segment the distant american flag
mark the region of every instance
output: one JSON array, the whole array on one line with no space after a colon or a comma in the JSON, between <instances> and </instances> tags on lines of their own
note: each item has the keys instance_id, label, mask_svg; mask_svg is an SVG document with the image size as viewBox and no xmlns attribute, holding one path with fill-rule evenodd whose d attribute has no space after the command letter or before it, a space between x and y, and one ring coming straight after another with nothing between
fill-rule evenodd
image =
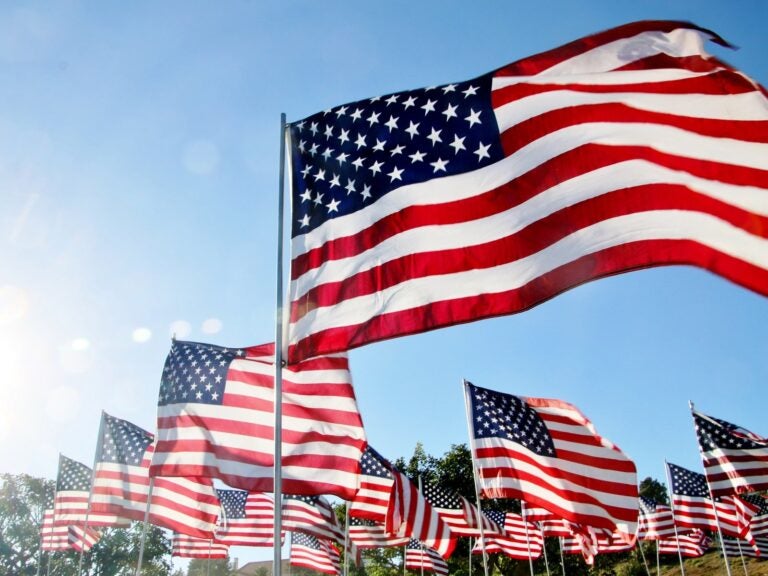
<instances>
[{"instance_id":1,"label":"distant american flag","mask_svg":"<svg viewBox=\"0 0 768 576\"><path fill-rule=\"evenodd\" d=\"M151 476L216 477L232 487L257 492L272 492L274 455L274 373L272 344L238 349L191 342L174 341L164 368L158 402L158 440L150 471ZM311 359L283 368L282 486L285 492L300 494L328 494L351 500L358 485L360 457L365 444L365 433L357 407L346 354Z\"/></svg>"},{"instance_id":2,"label":"distant american flag","mask_svg":"<svg viewBox=\"0 0 768 576\"><path fill-rule=\"evenodd\" d=\"M348 529L350 539L359 548L397 547L407 544L410 539L408 536L404 536L388 533L383 524L366 519L351 517Z\"/></svg>"},{"instance_id":3,"label":"distant american flag","mask_svg":"<svg viewBox=\"0 0 768 576\"><path fill-rule=\"evenodd\" d=\"M41 547L43 551L52 552L66 550L70 549L70 545L68 537L68 525L54 526L53 522L54 518L54 513L53 509L44 510L43 520L40 531L41 539Z\"/></svg>"},{"instance_id":4,"label":"distant american flag","mask_svg":"<svg viewBox=\"0 0 768 576\"><path fill-rule=\"evenodd\" d=\"M405 566L408 570L419 572L423 570L425 572L431 572L440 576L447 576L449 571L447 563L439 553L432 549L424 545L417 540L411 539L406 546L405 561Z\"/></svg>"},{"instance_id":5,"label":"distant american flag","mask_svg":"<svg viewBox=\"0 0 768 576\"><path fill-rule=\"evenodd\" d=\"M469 321L522 311L589 280L647 266L690 264L703 267L763 294L768 294L768 242L765 236L768 211L766 97L758 84L706 53L706 39L725 44L718 36L688 23L653 21L628 24L519 61L472 80L387 95L336 106L291 124L292 194L292 254L290 298L289 356L294 359L351 348L375 341Z\"/></svg>"},{"instance_id":6,"label":"distant american flag","mask_svg":"<svg viewBox=\"0 0 768 576\"><path fill-rule=\"evenodd\" d=\"M101 533L94 529L90 528L86 530L83 526L71 525L67 527L67 534L70 547L77 552L86 552L92 549L94 545L98 542L101 537Z\"/></svg>"},{"instance_id":7,"label":"distant american flag","mask_svg":"<svg viewBox=\"0 0 768 576\"><path fill-rule=\"evenodd\" d=\"M100 513L113 514L124 518L143 522L150 482L149 468L154 448L154 435L127 421L102 413L101 437L97 444L96 471L93 488L92 511ZM213 537L220 505L210 478L155 478L152 489L152 499L149 518L151 524L199 538L209 539Z\"/></svg>"},{"instance_id":8,"label":"distant american flag","mask_svg":"<svg viewBox=\"0 0 768 576\"><path fill-rule=\"evenodd\" d=\"M478 387L466 382L466 390L471 422L472 455L477 465L481 495L488 498L518 498L533 506L544 508L571 522L635 534L637 519L637 477L634 463L612 443L598 435L591 422L573 405L557 400L519 397Z\"/></svg>"},{"instance_id":9,"label":"distant american flag","mask_svg":"<svg viewBox=\"0 0 768 576\"><path fill-rule=\"evenodd\" d=\"M758 557L763 559L768 558L768 539L764 538L757 538L753 545L743 540L739 540L729 536L724 536L723 544L728 556L732 557L742 555L750 557Z\"/></svg>"},{"instance_id":10,"label":"distant american flag","mask_svg":"<svg viewBox=\"0 0 768 576\"><path fill-rule=\"evenodd\" d=\"M230 545L260 547L271 547L274 543L274 528L273 495L263 493L249 493L245 491L228 489L216 489L221 504L222 512L220 519L220 526L216 533L215 539L223 544Z\"/></svg>"},{"instance_id":11,"label":"distant american flag","mask_svg":"<svg viewBox=\"0 0 768 576\"><path fill-rule=\"evenodd\" d=\"M340 556L338 551L330 541L318 539L313 536L297 532L291 532L290 565L293 566L303 567L323 573L334 575L340 575Z\"/></svg>"},{"instance_id":12,"label":"distant american flag","mask_svg":"<svg viewBox=\"0 0 768 576\"><path fill-rule=\"evenodd\" d=\"M498 526L503 530L503 534L486 534L483 539L476 542L472 553L481 553L484 544L486 553L501 553L511 558L521 560L536 559L542 555L544 539L541 529L533 523L524 521L521 515L510 512L504 512L496 510L488 510L483 512Z\"/></svg>"},{"instance_id":13,"label":"distant american flag","mask_svg":"<svg viewBox=\"0 0 768 576\"><path fill-rule=\"evenodd\" d=\"M678 555L678 550L684 557L699 557L703 555L710 546L712 542L707 533L701 530L696 530L687 534L681 534L675 537L660 539L657 543L659 554L665 555L670 554Z\"/></svg>"},{"instance_id":14,"label":"distant american flag","mask_svg":"<svg viewBox=\"0 0 768 576\"><path fill-rule=\"evenodd\" d=\"M738 426L693 410L694 423L708 483L715 498L732 494L768 490L768 440Z\"/></svg>"},{"instance_id":15,"label":"distant american flag","mask_svg":"<svg viewBox=\"0 0 768 576\"><path fill-rule=\"evenodd\" d=\"M321 496L284 495L282 506L282 525L285 530L302 532L323 539L331 540L343 546L345 538L343 529L339 524L334 511L329 501Z\"/></svg>"},{"instance_id":16,"label":"distant american flag","mask_svg":"<svg viewBox=\"0 0 768 576\"><path fill-rule=\"evenodd\" d=\"M130 520L115 515L88 511L89 499L92 481L92 469L85 465L60 454L56 488L56 494L54 504L54 524L58 526L66 525L84 524L86 520L89 527L119 526L125 527L130 525Z\"/></svg>"},{"instance_id":17,"label":"distant american flag","mask_svg":"<svg viewBox=\"0 0 768 576\"><path fill-rule=\"evenodd\" d=\"M462 496L436 485L427 483L422 486L422 492L425 498L433 507L448 526L453 534L459 536L479 537L481 533L480 524L482 518L482 531L486 534L494 533L499 534L503 531L493 522L488 519L475 505Z\"/></svg>"},{"instance_id":18,"label":"distant american flag","mask_svg":"<svg viewBox=\"0 0 768 576\"><path fill-rule=\"evenodd\" d=\"M394 481L391 469L391 464L372 448L368 445L360 458L360 486L351 503L350 512L351 517L362 518L385 524L387 520L387 515L394 487Z\"/></svg>"},{"instance_id":19,"label":"distant american flag","mask_svg":"<svg viewBox=\"0 0 768 576\"><path fill-rule=\"evenodd\" d=\"M648 497L640 496L639 500L638 539L643 540L655 540L674 536L675 532L674 527L674 522L671 507L666 505L660 504Z\"/></svg>"},{"instance_id":20,"label":"distant american flag","mask_svg":"<svg viewBox=\"0 0 768 576\"><path fill-rule=\"evenodd\" d=\"M182 534L174 533L172 543L172 556L181 558L202 559L228 559L229 546L210 540L199 539Z\"/></svg>"},{"instance_id":21,"label":"distant american flag","mask_svg":"<svg viewBox=\"0 0 768 576\"><path fill-rule=\"evenodd\" d=\"M750 529L754 538L768 538L768 501L765 497L757 495L746 495L741 497L742 499L747 501L759 508L752 518L750 524Z\"/></svg>"}]
</instances>

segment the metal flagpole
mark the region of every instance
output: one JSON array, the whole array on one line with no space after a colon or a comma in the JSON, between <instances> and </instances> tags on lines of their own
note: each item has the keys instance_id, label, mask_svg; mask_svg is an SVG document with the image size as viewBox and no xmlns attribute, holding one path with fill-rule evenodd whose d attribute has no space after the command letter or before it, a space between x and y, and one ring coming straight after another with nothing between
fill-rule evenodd
<instances>
[{"instance_id":1,"label":"metal flagpole","mask_svg":"<svg viewBox=\"0 0 768 576\"><path fill-rule=\"evenodd\" d=\"M146 538L151 505L151 501L154 483L154 477L150 477L149 482L147 500L144 517L137 566L135 575L140 576L143 559Z\"/></svg>"},{"instance_id":2,"label":"metal flagpole","mask_svg":"<svg viewBox=\"0 0 768 576\"><path fill-rule=\"evenodd\" d=\"M468 557L468 572L469 576L472 576L472 548L473 548L471 535L469 538Z\"/></svg>"},{"instance_id":3,"label":"metal flagpole","mask_svg":"<svg viewBox=\"0 0 768 576\"><path fill-rule=\"evenodd\" d=\"M562 571L563 571L563 576L567 575L566 574L566 570L565 567L563 549L563 538L562 536L558 538L560 555Z\"/></svg>"},{"instance_id":4,"label":"metal flagpole","mask_svg":"<svg viewBox=\"0 0 768 576\"><path fill-rule=\"evenodd\" d=\"M639 550L648 576L651 576L650 570L642 547L642 541L638 539L637 541L637 545Z\"/></svg>"},{"instance_id":5,"label":"metal flagpole","mask_svg":"<svg viewBox=\"0 0 768 576\"><path fill-rule=\"evenodd\" d=\"M673 498L671 477L667 460L665 458L664 462L665 468L665 472L667 479L667 489L670 502L670 506L673 518L673 526L678 553L681 572L681 576L685 576L685 572L683 563L683 559L681 550L675 515L674 499ZM658 554L658 540L657 542L657 556Z\"/></svg>"},{"instance_id":6,"label":"metal flagpole","mask_svg":"<svg viewBox=\"0 0 768 576\"><path fill-rule=\"evenodd\" d=\"M748 573L746 564L739 538L736 538L736 541L743 568L745 575L746 576L748 576Z\"/></svg>"},{"instance_id":7,"label":"metal flagpole","mask_svg":"<svg viewBox=\"0 0 768 576\"><path fill-rule=\"evenodd\" d=\"M405 544L403 550L403 576L406 576L406 560L407 548L407 544Z\"/></svg>"},{"instance_id":8,"label":"metal flagpole","mask_svg":"<svg viewBox=\"0 0 768 576\"><path fill-rule=\"evenodd\" d=\"M38 556L38 563L36 572L36 576L40 576L41 572L41 568L43 556L44 532L44 523L45 503L42 503L40 509L41 513L40 538L40 544Z\"/></svg>"},{"instance_id":9,"label":"metal flagpole","mask_svg":"<svg viewBox=\"0 0 768 576\"><path fill-rule=\"evenodd\" d=\"M93 488L95 477L99 448L101 444L103 435L103 430L105 411L102 410L97 439L97 445L94 457L94 461L92 471L91 482L85 516L83 526L83 539L79 559L77 575L82 575L82 570L85 547L85 540L87 536L89 517L93 494Z\"/></svg>"},{"instance_id":10,"label":"metal flagpole","mask_svg":"<svg viewBox=\"0 0 768 576\"><path fill-rule=\"evenodd\" d=\"M534 576L534 571L530 540L528 528L528 524L526 520L525 507L525 502L521 499L521 513L524 525L525 530L527 547L529 564L530 572L531 576Z\"/></svg>"},{"instance_id":11,"label":"metal flagpole","mask_svg":"<svg viewBox=\"0 0 768 576\"><path fill-rule=\"evenodd\" d=\"M705 474L704 476L710 496L711 504L714 515L725 565L727 576L732 576L731 573L730 564L727 552L724 545L724 540L715 501L710 484ZM693 402L689 400L689 407L691 411L691 416L694 421L694 428L695 426L695 420L692 413L694 406Z\"/></svg>"},{"instance_id":12,"label":"metal flagpole","mask_svg":"<svg viewBox=\"0 0 768 576\"><path fill-rule=\"evenodd\" d=\"M207 576L210 576L211 562L212 541L212 540L213 539L209 540L209 547L207 563Z\"/></svg>"},{"instance_id":13,"label":"metal flagpole","mask_svg":"<svg viewBox=\"0 0 768 576\"><path fill-rule=\"evenodd\" d=\"M657 572L657 576L661 576L660 569L660 559L659 544L659 540L656 540L655 545L656 543L656 558Z\"/></svg>"},{"instance_id":14,"label":"metal flagpole","mask_svg":"<svg viewBox=\"0 0 768 576\"><path fill-rule=\"evenodd\" d=\"M345 505L345 523L344 546L344 550L345 554L344 561L344 576L348 576L348 567L349 545L349 524L350 520L349 509L349 504L348 501Z\"/></svg>"},{"instance_id":15,"label":"metal flagpole","mask_svg":"<svg viewBox=\"0 0 768 576\"><path fill-rule=\"evenodd\" d=\"M276 303L274 400L274 537L273 576L281 576L281 544L282 520L281 516L282 486L282 471L281 467L282 451L282 370L285 352L284 348L285 340L283 321L284 317L283 302L283 250L285 183L285 169L286 141L288 137L286 114L282 112L280 122L280 159L279 164L277 245L276 288Z\"/></svg>"},{"instance_id":16,"label":"metal flagpole","mask_svg":"<svg viewBox=\"0 0 768 576\"><path fill-rule=\"evenodd\" d=\"M470 447L471 451L471 455L476 501L479 514L479 525L481 548L482 558L483 562L484 576L489 576L487 557L485 543L483 521L478 478L478 472L474 457L472 454L474 435L472 425L470 402L468 396L467 380L463 378L462 383L464 395L468 429L468 433L472 442Z\"/></svg>"}]
</instances>

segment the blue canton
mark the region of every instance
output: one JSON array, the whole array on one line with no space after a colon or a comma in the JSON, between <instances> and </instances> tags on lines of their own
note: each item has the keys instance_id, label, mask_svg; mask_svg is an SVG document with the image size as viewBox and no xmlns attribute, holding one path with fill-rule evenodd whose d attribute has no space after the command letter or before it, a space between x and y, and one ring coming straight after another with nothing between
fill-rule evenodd
<instances>
[{"instance_id":1,"label":"blue canton","mask_svg":"<svg viewBox=\"0 0 768 576\"><path fill-rule=\"evenodd\" d=\"M175 341L166 360L162 377L158 405L162 406L170 404L191 402L207 404L222 404L229 366L234 359L245 355L244 350L230 349L213 345L180 341Z\"/></svg>"},{"instance_id":2,"label":"blue canton","mask_svg":"<svg viewBox=\"0 0 768 576\"><path fill-rule=\"evenodd\" d=\"M291 545L302 546L312 549L317 550L321 550L320 544L317 538L311 535L300 532L291 532Z\"/></svg>"},{"instance_id":3,"label":"blue canton","mask_svg":"<svg viewBox=\"0 0 768 576\"><path fill-rule=\"evenodd\" d=\"M482 513L502 530L504 529L505 525L506 512L501 511L497 510L489 509L488 510L484 509Z\"/></svg>"},{"instance_id":4,"label":"blue canton","mask_svg":"<svg viewBox=\"0 0 768 576\"><path fill-rule=\"evenodd\" d=\"M738 450L745 450L765 448L767 443L759 443L750 438L754 434L726 421L711 417L703 417L694 413L694 419L695 427L701 448L707 451L717 449L715 448Z\"/></svg>"},{"instance_id":5,"label":"blue canton","mask_svg":"<svg viewBox=\"0 0 768 576\"><path fill-rule=\"evenodd\" d=\"M475 438L501 438L514 442L539 455L549 457L556 457L556 452L552 437L539 414L522 399L516 396L497 392L477 387L468 383L472 408L473 426Z\"/></svg>"},{"instance_id":6,"label":"blue canton","mask_svg":"<svg viewBox=\"0 0 768 576\"><path fill-rule=\"evenodd\" d=\"M361 471L363 475L392 479L393 477L390 471L388 462L373 449L369 445L362 454L361 461Z\"/></svg>"},{"instance_id":7,"label":"blue canton","mask_svg":"<svg viewBox=\"0 0 768 576\"><path fill-rule=\"evenodd\" d=\"M705 478L703 474L691 471L676 465L668 463L671 480L671 489L673 494L684 496L709 498L710 496Z\"/></svg>"},{"instance_id":8,"label":"blue canton","mask_svg":"<svg viewBox=\"0 0 768 576\"><path fill-rule=\"evenodd\" d=\"M92 470L87 466L64 456L60 456L59 467L56 489L58 491L89 491L91 486L92 474Z\"/></svg>"},{"instance_id":9,"label":"blue canton","mask_svg":"<svg viewBox=\"0 0 768 576\"><path fill-rule=\"evenodd\" d=\"M97 461L137 466L141 465L145 452L154 439L152 434L129 422L104 414L102 436L97 457Z\"/></svg>"},{"instance_id":10,"label":"blue canton","mask_svg":"<svg viewBox=\"0 0 768 576\"><path fill-rule=\"evenodd\" d=\"M225 515L226 519L240 519L246 517L245 507L248 495L248 491L239 490L221 489L217 489L217 494Z\"/></svg>"},{"instance_id":11,"label":"blue canton","mask_svg":"<svg viewBox=\"0 0 768 576\"><path fill-rule=\"evenodd\" d=\"M374 202L395 188L470 171L494 163L503 157L498 128L491 104L491 75L485 75L471 81L398 93L359 101L328 110L291 124L293 187L293 212L292 237L313 230L327 220L354 212Z\"/></svg>"}]
</instances>

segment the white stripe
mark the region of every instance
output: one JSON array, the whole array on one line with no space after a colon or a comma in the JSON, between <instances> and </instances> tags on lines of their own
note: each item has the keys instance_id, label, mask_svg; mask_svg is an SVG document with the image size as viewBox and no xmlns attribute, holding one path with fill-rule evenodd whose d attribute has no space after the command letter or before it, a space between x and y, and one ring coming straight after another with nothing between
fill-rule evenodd
<instances>
[{"instance_id":1,"label":"white stripe","mask_svg":"<svg viewBox=\"0 0 768 576\"><path fill-rule=\"evenodd\" d=\"M521 84L547 86L556 85L613 86L617 85L662 83L683 80L699 78L712 74L712 71L696 72L679 68L660 68L662 69L593 71L584 73L567 73L555 75L515 76L498 75L493 77L491 87L492 91L502 90L507 87Z\"/></svg>"},{"instance_id":2,"label":"white stripe","mask_svg":"<svg viewBox=\"0 0 768 576\"><path fill-rule=\"evenodd\" d=\"M578 106L616 103L623 104L635 109L687 118L748 121L764 121L768 113L768 100L758 91L739 94L726 94L718 95L702 94L693 96L687 93L675 94L659 94L640 92L587 93L574 90L558 90L525 97L508 103L495 110L501 133L527 120L555 110L569 109L574 120L578 121L579 113Z\"/></svg>"},{"instance_id":3,"label":"white stripe","mask_svg":"<svg viewBox=\"0 0 768 576\"><path fill-rule=\"evenodd\" d=\"M690 240L763 269L768 269L768 240L754 236L710 215L675 210L644 212L610 219L579 230L535 254L513 262L492 268L409 280L376 293L346 300L336 305L315 309L291 325L291 343L295 344L299 337L331 328L362 324L381 313L403 311L430 303L510 290L523 286L558 267L569 263L583 256L633 242L671 239Z\"/></svg>"}]
</instances>

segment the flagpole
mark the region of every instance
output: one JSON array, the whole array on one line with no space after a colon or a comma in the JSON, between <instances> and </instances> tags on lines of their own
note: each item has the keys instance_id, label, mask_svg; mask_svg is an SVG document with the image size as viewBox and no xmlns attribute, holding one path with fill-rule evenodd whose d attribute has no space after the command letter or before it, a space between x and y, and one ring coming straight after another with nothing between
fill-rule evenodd
<instances>
[{"instance_id":1,"label":"flagpole","mask_svg":"<svg viewBox=\"0 0 768 576\"><path fill-rule=\"evenodd\" d=\"M530 572L531 576L534 576L534 571L530 539L528 528L528 524L526 520L525 506L525 502L521 499L521 515L523 520L526 537L526 541L527 547L529 564Z\"/></svg>"},{"instance_id":2,"label":"flagpole","mask_svg":"<svg viewBox=\"0 0 768 576\"><path fill-rule=\"evenodd\" d=\"M469 540L469 544L468 551L469 549L468 558L468 572L469 576L472 576L472 539L470 535Z\"/></svg>"},{"instance_id":3,"label":"flagpole","mask_svg":"<svg viewBox=\"0 0 768 576\"><path fill-rule=\"evenodd\" d=\"M407 544L405 544L403 550L403 576L406 576L406 562L407 548Z\"/></svg>"},{"instance_id":4,"label":"flagpole","mask_svg":"<svg viewBox=\"0 0 768 576\"><path fill-rule=\"evenodd\" d=\"M283 251L285 187L285 164L287 131L286 114L281 112L280 123L280 148L278 198L277 255L276 278L275 355L274 367L275 371L274 384L274 484L273 488L274 498L274 535L273 576L281 576L281 544L282 520L281 515L282 483L282 370L284 359L284 352L285 339L283 321Z\"/></svg>"},{"instance_id":5,"label":"flagpole","mask_svg":"<svg viewBox=\"0 0 768 576\"><path fill-rule=\"evenodd\" d=\"M211 562L212 541L214 540L210 539L209 542L209 546L207 564L207 576L210 576Z\"/></svg>"},{"instance_id":6,"label":"flagpole","mask_svg":"<svg viewBox=\"0 0 768 576\"><path fill-rule=\"evenodd\" d=\"M144 517L137 566L135 576L140 576L143 559L146 538L151 505L151 501L154 483L154 477L150 477L149 482L147 500Z\"/></svg>"},{"instance_id":7,"label":"flagpole","mask_svg":"<svg viewBox=\"0 0 768 576\"><path fill-rule=\"evenodd\" d=\"M665 472L667 479L667 488L673 520L673 526L678 553L681 572L681 576L685 576L685 572L683 563L683 559L681 550L675 515L674 499L671 486L672 484L667 460L665 458L664 462L665 468ZM659 544L657 540L657 556L658 554L658 548Z\"/></svg>"},{"instance_id":8,"label":"flagpole","mask_svg":"<svg viewBox=\"0 0 768 576\"><path fill-rule=\"evenodd\" d=\"M92 471L91 482L83 528L83 544L80 552L77 575L82 575L82 570L85 547L85 542L84 540L87 535L88 525L91 505L92 503L93 492L99 448L101 444L103 433L105 411L102 410L100 422L97 439L97 445L94 457L94 461Z\"/></svg>"},{"instance_id":9,"label":"flagpole","mask_svg":"<svg viewBox=\"0 0 768 576\"><path fill-rule=\"evenodd\" d=\"M724 544L724 540L718 514L715 499L712 492L712 489L706 474L704 474L705 481L710 495L711 505L714 515L725 565L727 576L732 576L727 551ZM689 400L689 408L691 412L691 416L695 426L695 419L693 415L694 403ZM701 447L700 452L701 454Z\"/></svg>"},{"instance_id":10,"label":"flagpole","mask_svg":"<svg viewBox=\"0 0 768 576\"><path fill-rule=\"evenodd\" d=\"M563 549L563 538L561 535L558 539L560 555L562 571L563 571L563 576L567 575L566 574L566 570L565 567Z\"/></svg>"},{"instance_id":11,"label":"flagpole","mask_svg":"<svg viewBox=\"0 0 768 576\"><path fill-rule=\"evenodd\" d=\"M349 524L350 520L349 509L349 504L348 501L345 505L345 523L344 546L344 550L345 554L344 561L344 576L348 576L348 567L349 545Z\"/></svg>"},{"instance_id":12,"label":"flagpole","mask_svg":"<svg viewBox=\"0 0 768 576\"><path fill-rule=\"evenodd\" d=\"M746 576L748 576L748 573L746 564L739 538L736 538L736 541L743 568L745 575ZM737 516L738 518L738 511L736 511Z\"/></svg>"},{"instance_id":13,"label":"flagpole","mask_svg":"<svg viewBox=\"0 0 768 576\"><path fill-rule=\"evenodd\" d=\"M659 544L659 540L656 540L656 556L657 572L657 576L661 576L660 569L660 561Z\"/></svg>"},{"instance_id":14,"label":"flagpole","mask_svg":"<svg viewBox=\"0 0 768 576\"><path fill-rule=\"evenodd\" d=\"M637 539L637 545L645 567L647 575L651 576L650 570L642 547L642 540Z\"/></svg>"},{"instance_id":15,"label":"flagpole","mask_svg":"<svg viewBox=\"0 0 768 576\"><path fill-rule=\"evenodd\" d=\"M424 547L423 543L419 540L420 552L421 552L420 559L420 576L424 576ZM422 491L422 478L420 474L418 477L418 489L421 494Z\"/></svg>"},{"instance_id":16,"label":"flagpole","mask_svg":"<svg viewBox=\"0 0 768 576\"><path fill-rule=\"evenodd\" d=\"M43 502L40 507L41 514L40 535L40 544L38 558L38 564L36 574L36 576L40 576L41 572L41 568L43 556L44 534L44 522L45 506L45 502ZM45 501L45 495L44 498Z\"/></svg>"},{"instance_id":17,"label":"flagpole","mask_svg":"<svg viewBox=\"0 0 768 576\"><path fill-rule=\"evenodd\" d=\"M481 548L484 572L484 576L489 576L485 543L482 510L480 496L478 477L478 472L472 448L474 436L471 419L470 408L470 402L468 396L467 380L463 378L462 383L465 402L465 409L468 427L468 433L470 436L470 449L473 472L473 476L475 491L476 501L479 513L479 525Z\"/></svg>"}]
</instances>

